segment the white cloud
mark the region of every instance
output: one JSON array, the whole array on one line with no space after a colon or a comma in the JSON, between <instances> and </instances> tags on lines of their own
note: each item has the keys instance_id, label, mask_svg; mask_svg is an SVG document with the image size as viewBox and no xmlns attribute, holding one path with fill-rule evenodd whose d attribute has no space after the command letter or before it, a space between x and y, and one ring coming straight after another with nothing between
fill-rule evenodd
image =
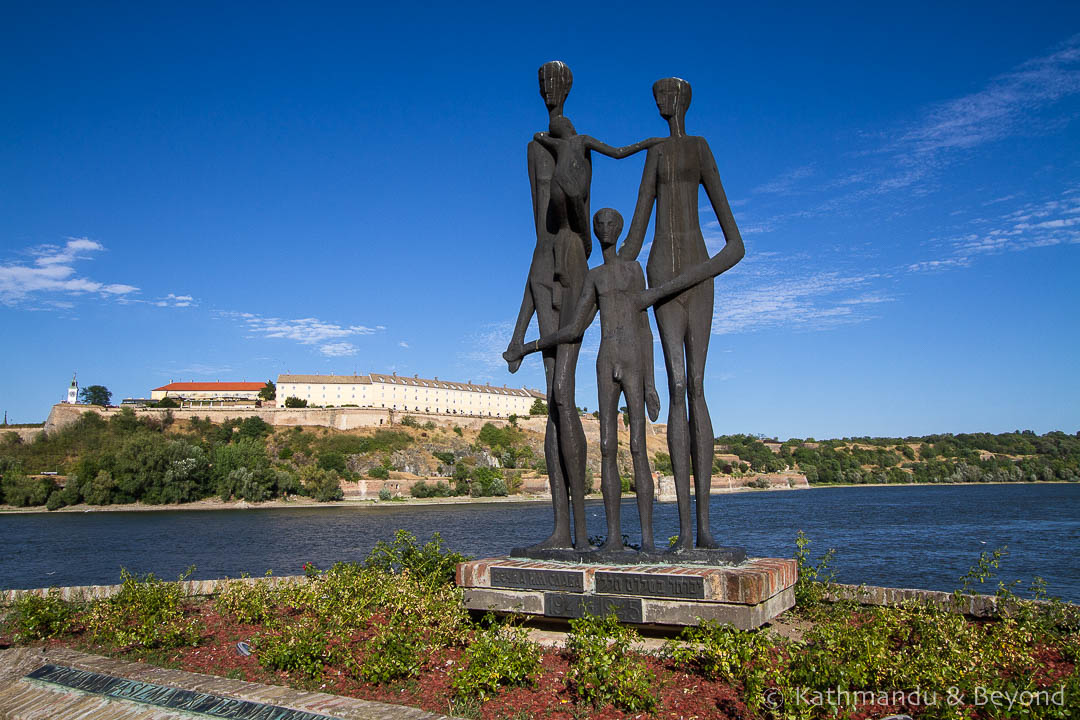
<instances>
[{"instance_id":1,"label":"white cloud","mask_svg":"<svg viewBox=\"0 0 1080 720\"><path fill-rule=\"evenodd\" d=\"M319 347L319 352L328 357L343 357L357 355L358 349L353 344L345 342L325 344Z\"/></svg>"},{"instance_id":2,"label":"white cloud","mask_svg":"<svg viewBox=\"0 0 1080 720\"><path fill-rule=\"evenodd\" d=\"M36 295L47 294L66 294L70 295L95 294L104 297L122 298L140 290L136 286L122 283L104 283L77 275L74 263L90 258L90 253L104 251L104 246L87 238L69 237L63 246L44 245L28 249L26 253L34 258L32 265L14 261L0 264L0 302L11 306ZM49 306L62 307L64 303L46 302Z\"/></svg>"},{"instance_id":3,"label":"white cloud","mask_svg":"<svg viewBox=\"0 0 1080 720\"><path fill-rule=\"evenodd\" d=\"M191 307L195 302L193 297L189 295L177 295L173 293L169 293L168 295L152 303L159 307Z\"/></svg>"},{"instance_id":4,"label":"white cloud","mask_svg":"<svg viewBox=\"0 0 1080 720\"><path fill-rule=\"evenodd\" d=\"M343 325L314 318L286 319L271 317L265 317L252 313L228 312L221 315L241 321L253 335L267 338L286 339L305 345L318 345L319 352L329 357L343 357L357 354L358 350L352 343L340 341L344 338L371 335L384 328L380 325L374 328L363 325Z\"/></svg>"},{"instance_id":5,"label":"white cloud","mask_svg":"<svg viewBox=\"0 0 1080 720\"><path fill-rule=\"evenodd\" d=\"M813 271L810 257L806 255L787 256L775 252L750 253L734 269L716 278L712 333L718 335L781 328L804 331L823 330L841 325L866 321L872 318L873 307L894 300L874 285L880 282L882 276L872 273L843 271L839 269Z\"/></svg>"},{"instance_id":6,"label":"white cloud","mask_svg":"<svg viewBox=\"0 0 1080 720\"><path fill-rule=\"evenodd\" d=\"M466 336L463 341L468 350L458 354L467 366L492 372L500 370L506 371L507 366L506 362L502 357L502 353L506 350L513 333L513 323L507 321L487 324ZM535 334L535 320L531 331Z\"/></svg>"},{"instance_id":7,"label":"white cloud","mask_svg":"<svg viewBox=\"0 0 1080 720\"><path fill-rule=\"evenodd\" d=\"M800 181L814 174L813 166L809 165L794 168L783 173L773 180L753 188L751 192L755 194L789 194Z\"/></svg>"},{"instance_id":8,"label":"white cloud","mask_svg":"<svg viewBox=\"0 0 1080 720\"><path fill-rule=\"evenodd\" d=\"M1033 115L1066 97L1080 92L1080 33L1070 38L1049 55L1027 61L1012 71L995 77L980 91L936 105L926 111L923 116L884 148L897 161L897 168L886 177L876 179L875 191L885 192L909 187L949 161L950 154L1002 139L1019 132L1030 132L1033 126Z\"/></svg>"},{"instance_id":9,"label":"white cloud","mask_svg":"<svg viewBox=\"0 0 1080 720\"><path fill-rule=\"evenodd\" d=\"M915 263L907 266L907 270L915 272L930 271L969 266L977 256L1020 251L1038 248L1080 243L1080 201L1077 195L1064 193L1061 197L1039 203L1030 203L996 218L980 218L971 222L979 229L950 239L947 244L951 251L944 257Z\"/></svg>"},{"instance_id":10,"label":"white cloud","mask_svg":"<svg viewBox=\"0 0 1080 720\"><path fill-rule=\"evenodd\" d=\"M407 349L410 347L408 343L404 341L401 341L397 344L401 347Z\"/></svg>"}]
</instances>

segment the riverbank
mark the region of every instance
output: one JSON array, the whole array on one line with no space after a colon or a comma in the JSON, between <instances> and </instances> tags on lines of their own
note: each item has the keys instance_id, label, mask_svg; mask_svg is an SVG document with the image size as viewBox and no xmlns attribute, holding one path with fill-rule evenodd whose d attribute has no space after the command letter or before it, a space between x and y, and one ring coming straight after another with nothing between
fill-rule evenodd
<instances>
[{"instance_id":1,"label":"riverbank","mask_svg":"<svg viewBox=\"0 0 1080 720\"><path fill-rule=\"evenodd\" d=\"M255 503L243 501L222 501L216 498L210 498L190 503L155 505L140 503L101 505L73 505L50 511L43 506L19 507L0 505L0 514L49 514L115 512L141 512L242 510L345 508L363 509L396 508L419 506L454 506L478 504L527 504L552 502L549 495L520 494L500 497L457 497L425 498L399 497L388 501L366 498L346 499L339 501L319 502L307 497L297 496L287 500L278 499ZM817 484L796 487L774 486L769 488L739 487L728 489L713 489L712 496L738 493L767 493L777 491L816 490L832 488L909 487L944 487L1077 485L1066 481L1037 481L1033 482L940 483L867 483ZM590 500L602 500L601 495L597 493L586 497ZM623 493L622 499L635 499L634 493ZM666 503L675 501L664 499L656 502Z\"/></svg>"}]
</instances>

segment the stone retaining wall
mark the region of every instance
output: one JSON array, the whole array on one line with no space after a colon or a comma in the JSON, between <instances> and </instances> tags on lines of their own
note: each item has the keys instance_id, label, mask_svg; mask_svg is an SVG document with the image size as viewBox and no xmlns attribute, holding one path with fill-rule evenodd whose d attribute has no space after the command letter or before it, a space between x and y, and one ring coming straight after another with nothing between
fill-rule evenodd
<instances>
[{"instance_id":1,"label":"stone retaining wall","mask_svg":"<svg viewBox=\"0 0 1080 720\"><path fill-rule=\"evenodd\" d=\"M20 439L24 443L30 442L37 436L44 432L44 428L40 427L28 428L17 428L0 426L0 441L9 433L15 433Z\"/></svg>"},{"instance_id":2,"label":"stone retaining wall","mask_svg":"<svg viewBox=\"0 0 1080 720\"><path fill-rule=\"evenodd\" d=\"M961 595L957 607L953 593L919 589L908 589L846 584L832 584L834 591L825 597L830 601L853 600L864 606L897 606L906 601L916 601L932 603L946 610L961 612L966 615L978 618L992 618L1009 609L1002 606L998 598L990 595ZM182 582L184 596L209 596L221 591L231 582L239 581L245 583L268 582L275 585L302 582L307 578L303 575L232 579L227 578L189 581ZM93 585L56 588L61 598L68 601L105 599L118 593L123 585ZM52 588L38 588L0 591L0 605L9 605L16 600L29 595L46 596ZM1044 601L1034 601L1041 605L1049 605Z\"/></svg>"},{"instance_id":3,"label":"stone retaining wall","mask_svg":"<svg viewBox=\"0 0 1080 720\"><path fill-rule=\"evenodd\" d=\"M307 576L273 576L269 577L231 579L229 578L186 581L181 583L184 596L206 596L215 594L223 590L229 583L238 581L249 584L260 582L268 582L273 585L297 583L305 580ZM61 598L67 601L85 601L106 599L119 593L123 585L109 585L74 586L55 588ZM35 589L0 590L0 605L8 605L23 597L34 595L45 597L53 588L39 588Z\"/></svg>"},{"instance_id":4,"label":"stone retaining wall","mask_svg":"<svg viewBox=\"0 0 1080 720\"><path fill-rule=\"evenodd\" d=\"M957 611L969 616L979 618L989 618L996 617L1003 613L1008 614L1010 608L994 595L973 595L967 594L957 596L950 592L915 589L908 589L846 584L832 584L833 592L827 594L826 599L833 602L853 600L864 606L897 606L907 601L914 601L934 604L945 610ZM1031 601L1041 606L1051 605L1046 601Z\"/></svg>"},{"instance_id":5,"label":"stone retaining wall","mask_svg":"<svg viewBox=\"0 0 1080 720\"><path fill-rule=\"evenodd\" d=\"M504 418L396 411L388 409L366 408L290 408L233 406L229 407L206 407L171 409L145 408L135 409L137 416L162 417L169 411L177 421L186 421L192 417L207 418L216 423L221 423L228 419L257 417L276 427L309 426L329 427L341 430L399 425L402 418L411 415L420 425L429 421L441 426L478 429L488 422L504 426L508 421ZM86 412L95 412L107 419L121 412L120 408L81 405L57 404L51 410L44 428L46 432L53 432L73 423Z\"/></svg>"}]
</instances>

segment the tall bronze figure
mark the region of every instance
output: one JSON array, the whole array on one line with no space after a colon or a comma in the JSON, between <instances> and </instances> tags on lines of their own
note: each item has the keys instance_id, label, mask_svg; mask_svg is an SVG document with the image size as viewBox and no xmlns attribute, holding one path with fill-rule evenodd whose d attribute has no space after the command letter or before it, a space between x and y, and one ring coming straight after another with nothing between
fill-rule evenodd
<instances>
[{"instance_id":1,"label":"tall bronze figure","mask_svg":"<svg viewBox=\"0 0 1080 720\"><path fill-rule=\"evenodd\" d=\"M537 140L531 140L526 148L536 236L536 244L522 302L510 346L521 345L534 312L542 335L554 333L571 313L584 281L591 244L588 226L573 227L565 193L558 193L553 203L552 183L556 162L555 156ZM584 507L584 488L586 451L584 434L575 401L575 373L580 346L579 342L562 344L543 353L549 414L545 440L545 455L554 509L554 529L550 537L536 547L571 547L570 510L573 504L574 544L578 549L588 549ZM573 82L572 72L564 63L556 61L544 64L539 70L539 88L549 114L549 123L563 116L563 107ZM588 217L589 209L588 182L579 194L582 212ZM520 359L510 367L516 372Z\"/></svg>"},{"instance_id":2,"label":"tall bronze figure","mask_svg":"<svg viewBox=\"0 0 1080 720\"><path fill-rule=\"evenodd\" d=\"M653 92L660 115L668 122L670 137L648 150L634 215L620 257L634 261L640 252L654 204L656 209L655 233L646 268L650 290L669 282L701 281L694 286L657 304L654 309L667 369L670 400L667 431L679 512L680 532L676 549L687 550L693 546L690 513L689 477L691 465L694 473L698 548L717 548L709 525L709 498L713 453L713 431L702 385L713 316L714 284L711 278L735 265L744 255L744 245L725 194L711 150L704 138L686 135L685 116L691 101L690 83L678 78L665 78L654 83ZM698 198L700 186L704 187L727 243L717 255L710 259L699 225Z\"/></svg>"},{"instance_id":3,"label":"tall bronze figure","mask_svg":"<svg viewBox=\"0 0 1080 720\"><path fill-rule=\"evenodd\" d=\"M578 135L571 122L563 116L563 106L574 81L570 69L560 61L545 63L539 70L540 93L549 112L549 136L539 134L528 144L527 159L537 240L521 307L508 350L519 347L535 313L541 335L551 335L570 321L588 270L587 262L591 251L590 219L591 150L621 159L648 146L648 141L617 149L585 135ZM554 529L550 537L532 549L576 547L579 551L589 549L584 511L585 439L575 400L575 374L581 338L545 350L544 357L549 415L545 440L545 455L554 509ZM521 357L509 363L510 372L517 372ZM571 507L574 521L573 539L570 530Z\"/></svg>"}]
</instances>

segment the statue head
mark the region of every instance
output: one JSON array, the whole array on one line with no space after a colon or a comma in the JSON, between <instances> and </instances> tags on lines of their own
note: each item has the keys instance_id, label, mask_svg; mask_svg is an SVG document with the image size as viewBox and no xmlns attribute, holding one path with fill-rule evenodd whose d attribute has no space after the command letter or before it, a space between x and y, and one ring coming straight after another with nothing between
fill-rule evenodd
<instances>
[{"instance_id":1,"label":"statue head","mask_svg":"<svg viewBox=\"0 0 1080 720\"><path fill-rule=\"evenodd\" d=\"M680 78L671 77L660 79L653 84L653 92L660 115L665 119L684 116L690 104L691 98L691 87L688 82Z\"/></svg>"},{"instance_id":2,"label":"statue head","mask_svg":"<svg viewBox=\"0 0 1080 720\"><path fill-rule=\"evenodd\" d=\"M573 81L573 76L569 67L561 61L550 61L542 65L538 71L540 93L549 111L557 109L561 115L563 105L570 91Z\"/></svg>"},{"instance_id":3,"label":"statue head","mask_svg":"<svg viewBox=\"0 0 1080 720\"><path fill-rule=\"evenodd\" d=\"M593 228L602 248L615 244L619 237L623 228L623 218L617 210L610 208L603 208L595 213L593 221Z\"/></svg>"},{"instance_id":4,"label":"statue head","mask_svg":"<svg viewBox=\"0 0 1080 720\"><path fill-rule=\"evenodd\" d=\"M560 115L551 119L549 126L549 133L552 137L559 138L567 138L576 135L576 130L571 121L564 116Z\"/></svg>"}]
</instances>

